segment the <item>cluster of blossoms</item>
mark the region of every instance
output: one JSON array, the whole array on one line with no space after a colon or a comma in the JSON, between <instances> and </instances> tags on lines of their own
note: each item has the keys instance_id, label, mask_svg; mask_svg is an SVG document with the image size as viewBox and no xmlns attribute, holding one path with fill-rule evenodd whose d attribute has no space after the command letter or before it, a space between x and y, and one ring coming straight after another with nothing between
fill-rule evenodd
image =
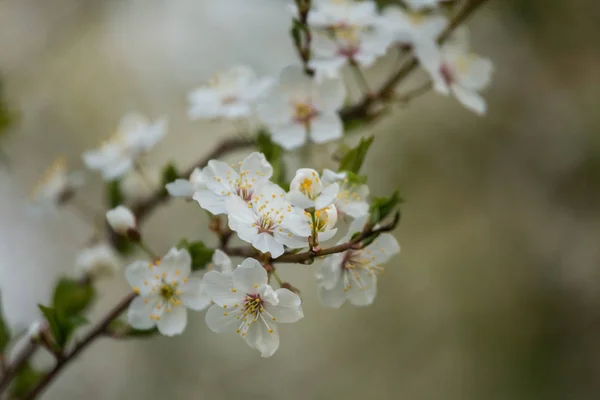
<instances>
[{"instance_id":1,"label":"cluster of blossoms","mask_svg":"<svg viewBox=\"0 0 600 400\"><path fill-rule=\"evenodd\" d=\"M125 268L125 276L135 295L127 313L130 327L139 330L155 329L166 336L180 335L187 325L188 310L205 311L206 324L214 332L235 332L264 357L272 356L279 346L278 323L294 323L304 317L300 291L278 277L274 263L320 261L315 276L319 299L325 307L341 307L346 301L359 307L372 304L376 296L378 275L384 271L384 265L401 250L395 238L381 227L385 216L375 218L381 209L374 210L364 177L357 174L364 157L365 148L357 167L319 171L300 167L289 181L273 175L277 165L262 152L254 152L233 165L215 159L193 170L189 177L170 177L159 190L161 197L178 197L197 202L218 224L227 219L227 228L218 249L211 249L211 264L195 266L192 251L185 243L171 248L164 257L157 257L142 240L136 214L123 204L108 211L105 216L113 235L140 246L152 259L135 261ZM412 51L437 93L453 95L467 108L480 115L486 112L486 102L478 93L489 84L493 68L490 61L469 52L467 29L461 28L450 34L446 7L456 3L442 0L403 0L379 10L374 1L334 0L297 0L290 9L307 40L295 39L303 64L286 66L277 78L259 77L247 66L237 66L214 76L208 84L188 94L190 119L258 119L262 131L269 133L272 146L278 146L278 151L297 149L309 140L318 145L342 138L345 129L340 113L348 97L342 75L345 67L359 74L368 99L376 98L361 72L391 50ZM119 184L136 175L152 189L156 181L145 173L141 160L167 133L166 117L153 122L133 112L122 118L115 133L98 148L86 151L81 158L88 169L99 172L106 181ZM80 251L75 262L80 284L87 285L118 270L122 263L114 248L114 236L97 242ZM82 174L69 172L62 159L53 165L33 194L36 204L61 205L69 201L82 183ZM228 254L229 237L233 234L248 245L240 252L229 252L244 259L236 266ZM41 324L36 322L29 331L32 339L41 336ZM278 289L271 286L272 277L278 282ZM128 203L126 197L115 204ZM440 44L441 36L449 38Z\"/></svg>"}]
</instances>

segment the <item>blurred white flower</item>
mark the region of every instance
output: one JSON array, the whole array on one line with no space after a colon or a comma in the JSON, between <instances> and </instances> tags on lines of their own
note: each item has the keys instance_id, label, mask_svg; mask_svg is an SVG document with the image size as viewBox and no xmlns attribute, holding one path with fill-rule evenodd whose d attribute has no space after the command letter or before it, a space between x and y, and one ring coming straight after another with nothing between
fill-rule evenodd
<instances>
[{"instance_id":1,"label":"blurred white flower","mask_svg":"<svg viewBox=\"0 0 600 400\"><path fill-rule=\"evenodd\" d=\"M136 229L136 220L135 216L131 210L124 206L120 205L106 212L106 217L109 224L114 231L122 235L126 235L130 231Z\"/></svg>"},{"instance_id":2,"label":"blurred white flower","mask_svg":"<svg viewBox=\"0 0 600 400\"><path fill-rule=\"evenodd\" d=\"M124 197L126 203L134 203L145 199L153 193L162 182L162 173L161 169L154 167L149 167L145 166L143 172L133 170L125 174L119 183L120 188Z\"/></svg>"},{"instance_id":3,"label":"blurred white flower","mask_svg":"<svg viewBox=\"0 0 600 400\"><path fill-rule=\"evenodd\" d=\"M245 202L250 202L254 196L269 180L273 173L273 169L262 153L253 152L238 164L239 168L239 173L233 168L237 167L218 160L211 160L202 172L204 182L206 189L197 190L193 195L193 199L197 201L201 207L216 215L228 213L224 203L228 197L233 196L239 197Z\"/></svg>"},{"instance_id":4,"label":"blurred white flower","mask_svg":"<svg viewBox=\"0 0 600 400\"><path fill-rule=\"evenodd\" d=\"M203 310L210 304L210 300L202 293L202 280L198 277L190 277L191 269L191 258L187 250L172 248L160 261L153 264L146 261L137 261L128 266L125 273L127 281L138 295L132 302L128 311L128 320L133 328L146 330L156 326L162 335L171 336L182 333L187 324L187 308L194 310Z\"/></svg>"},{"instance_id":5,"label":"blurred white flower","mask_svg":"<svg viewBox=\"0 0 600 400\"><path fill-rule=\"evenodd\" d=\"M239 238L249 243L262 253L270 253L273 258L281 256L285 251L284 246L292 248L301 248L307 246L307 237L311 234L310 227L303 211L291 206L285 199L285 192L275 184L270 183L264 187L252 197L252 201L248 203L238 196L232 196L227 199L226 204L229 221L229 227L238 234Z\"/></svg>"},{"instance_id":6,"label":"blurred white flower","mask_svg":"<svg viewBox=\"0 0 600 400\"><path fill-rule=\"evenodd\" d=\"M176 197L183 197L191 199L196 192L203 189L206 189L206 187L201 168L195 168L193 172L190 174L189 179L178 179L166 185L166 189L171 196Z\"/></svg>"},{"instance_id":7,"label":"blurred white flower","mask_svg":"<svg viewBox=\"0 0 600 400\"><path fill-rule=\"evenodd\" d=\"M313 40L311 44L311 59L308 65L315 70L317 80L321 80L326 77L333 78L338 77L341 67L350 62L355 63L362 67L370 67L377 58L385 53L393 38L389 31L379 27L379 17L375 11L375 2L354 3L347 1L340 2L332 1L318 2L314 11L309 14L310 22L313 28Z\"/></svg>"},{"instance_id":8,"label":"blurred white flower","mask_svg":"<svg viewBox=\"0 0 600 400\"><path fill-rule=\"evenodd\" d=\"M335 228L336 223L338 218L338 212L335 206L332 204L327 207L323 209L315 211L315 226L318 237L318 241L321 242L326 241L332 238L337 232L337 228ZM312 221L311 223L311 229L312 227Z\"/></svg>"},{"instance_id":9,"label":"blurred white flower","mask_svg":"<svg viewBox=\"0 0 600 400\"><path fill-rule=\"evenodd\" d=\"M439 93L446 94L451 93L468 109L480 115L485 114L487 108L485 100L480 96L478 92L484 89L489 85L493 71L493 64L490 60L469 52L468 33L467 29L459 29L447 44L442 47L442 59L441 66L435 75L433 75L434 87Z\"/></svg>"},{"instance_id":10,"label":"blurred white flower","mask_svg":"<svg viewBox=\"0 0 600 400\"><path fill-rule=\"evenodd\" d=\"M204 278L206 288L215 304L211 306L206 315L206 323L211 330L217 333L231 332L235 331L243 337L249 346L261 352L262 357L269 357L273 355L279 346L279 338L276 323L293 323L304 317L300 297L289 290L281 288L276 290L269 286L267 273L259 262L248 257L231 275L222 274L216 271L209 271Z\"/></svg>"},{"instance_id":11,"label":"blurred white flower","mask_svg":"<svg viewBox=\"0 0 600 400\"><path fill-rule=\"evenodd\" d=\"M75 271L78 276L88 276L94 279L113 276L120 266L120 260L118 256L111 246L106 243L97 243L80 251L77 256L75 262Z\"/></svg>"},{"instance_id":12,"label":"blurred white flower","mask_svg":"<svg viewBox=\"0 0 600 400\"><path fill-rule=\"evenodd\" d=\"M437 43L437 39L448 24L447 18L441 15L431 14L423 14L412 11L406 11L399 7L387 7L380 21L382 29L387 30L393 37L396 42L404 46L409 46L413 48L416 56L422 66L429 74L436 74L441 66L441 58L440 49Z\"/></svg>"},{"instance_id":13,"label":"blurred white flower","mask_svg":"<svg viewBox=\"0 0 600 400\"><path fill-rule=\"evenodd\" d=\"M376 240L363 249L355 250L350 250L330 256L318 269L317 274L319 299L324 306L338 308L347 300L352 304L358 306L364 306L372 304L377 292L377 275L383 272L383 264L400 251L400 247L394 237L387 233L383 233ZM366 217L357 219L351 224L348 234L340 243L348 242L353 233L361 231L366 221Z\"/></svg>"},{"instance_id":14,"label":"blurred white flower","mask_svg":"<svg viewBox=\"0 0 600 400\"><path fill-rule=\"evenodd\" d=\"M444 3L448 3L453 0L404 0L404 1L408 6L409 7L414 10L422 10L428 8L433 8L437 7L441 4Z\"/></svg>"},{"instance_id":15,"label":"blurred white flower","mask_svg":"<svg viewBox=\"0 0 600 400\"><path fill-rule=\"evenodd\" d=\"M90 150L83 153L83 160L87 167L93 170L100 170L105 180L112 180L120 178L134 167L136 159L147 152L153 147L166 135L167 129L167 122L164 117L151 124L145 117L135 113L131 113L124 116L121 120L117 130L100 148L94 150Z\"/></svg>"},{"instance_id":16,"label":"blurred white flower","mask_svg":"<svg viewBox=\"0 0 600 400\"><path fill-rule=\"evenodd\" d=\"M211 80L207 86L193 90L188 97L190 105L188 114L191 119L212 118L222 117L232 119L251 116L252 110L252 104L266 93L273 83L273 79L268 77L258 79L255 73L247 66L236 66L220 74L216 74Z\"/></svg>"},{"instance_id":17,"label":"blurred white flower","mask_svg":"<svg viewBox=\"0 0 600 400\"><path fill-rule=\"evenodd\" d=\"M79 188L84 182L82 173L76 172L68 172L67 165L65 158L57 158L45 172L40 180L33 189L30 198L33 205L44 209L54 207L64 203L70 199L74 193L75 189Z\"/></svg>"},{"instance_id":18,"label":"blurred white flower","mask_svg":"<svg viewBox=\"0 0 600 400\"><path fill-rule=\"evenodd\" d=\"M288 151L305 144L308 135L314 143L323 143L340 138L343 134L343 124L337 112L343 105L345 98L345 88L343 82L339 79L329 79L319 83L305 74L302 68L298 66L289 66L284 69L280 76L278 90L271 91L269 96L258 107L259 116L267 125L274 141Z\"/></svg>"},{"instance_id":19,"label":"blurred white flower","mask_svg":"<svg viewBox=\"0 0 600 400\"><path fill-rule=\"evenodd\" d=\"M317 210L325 208L334 203L339 191L339 185L336 183L331 183L327 186L324 186L317 171L307 168L300 168L296 173L290 184L290 189L286 197L289 202L294 206L304 209L313 208Z\"/></svg>"},{"instance_id":20,"label":"blurred white flower","mask_svg":"<svg viewBox=\"0 0 600 400\"><path fill-rule=\"evenodd\" d=\"M369 189L366 184L352 183L348 178L346 172L337 173L331 170L325 169L322 176L322 183L326 186L336 182L340 185L339 190L334 202L339 217L348 216L355 219L368 214L369 210L369 204L367 200L369 193Z\"/></svg>"}]
</instances>

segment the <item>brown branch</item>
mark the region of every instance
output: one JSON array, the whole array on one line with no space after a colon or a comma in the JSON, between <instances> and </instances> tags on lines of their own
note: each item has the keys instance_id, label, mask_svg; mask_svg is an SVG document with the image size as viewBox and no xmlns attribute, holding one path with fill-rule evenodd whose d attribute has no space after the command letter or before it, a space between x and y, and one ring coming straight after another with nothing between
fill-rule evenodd
<instances>
[{"instance_id":1,"label":"brown branch","mask_svg":"<svg viewBox=\"0 0 600 400\"><path fill-rule=\"evenodd\" d=\"M317 251L309 251L297 254L289 253L283 255L270 261L273 263L288 263L311 264L315 258L344 252L348 250L358 250L363 248L368 244L367 240L375 238L382 233L394 230L400 219L400 214L398 211L390 223L383 225L374 229L367 227L361 234L347 242Z\"/></svg>"},{"instance_id":2,"label":"brown branch","mask_svg":"<svg viewBox=\"0 0 600 400\"><path fill-rule=\"evenodd\" d=\"M18 354L16 359L11 364L7 365L1 380L0 383L0 394L7 388L12 380L19 372L38 349L38 343L34 341L30 341L24 349Z\"/></svg>"},{"instance_id":3,"label":"brown branch","mask_svg":"<svg viewBox=\"0 0 600 400\"><path fill-rule=\"evenodd\" d=\"M61 358L56 360L56 364L36 385L22 400L29 400L34 399L44 391L47 387L60 372L66 366L82 351L92 343L97 338L102 336L111 322L121 315L137 295L134 293L130 293L120 302L102 319L100 323L89 332L71 351L67 353Z\"/></svg>"}]
</instances>

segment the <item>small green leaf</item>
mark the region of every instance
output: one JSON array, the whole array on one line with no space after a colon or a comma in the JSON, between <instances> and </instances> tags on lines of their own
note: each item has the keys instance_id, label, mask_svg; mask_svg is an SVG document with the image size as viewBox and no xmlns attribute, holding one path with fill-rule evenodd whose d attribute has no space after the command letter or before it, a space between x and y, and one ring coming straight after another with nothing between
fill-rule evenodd
<instances>
[{"instance_id":1,"label":"small green leaf","mask_svg":"<svg viewBox=\"0 0 600 400\"><path fill-rule=\"evenodd\" d=\"M292 37L295 44L298 45L301 43L301 32L303 28L302 25L298 19L294 18L292 21L292 26L290 30L290 34Z\"/></svg>"},{"instance_id":2,"label":"small green leaf","mask_svg":"<svg viewBox=\"0 0 600 400\"><path fill-rule=\"evenodd\" d=\"M1 355L4 351L10 340L11 336L11 334L9 328L6 323L4 319L1 299L0 297L0 353Z\"/></svg>"},{"instance_id":3,"label":"small green leaf","mask_svg":"<svg viewBox=\"0 0 600 400\"><path fill-rule=\"evenodd\" d=\"M283 159L284 153L283 149L273 142L268 132L262 130L258 133L257 140L257 148L259 152L263 153L273 168L273 175L271 179L285 190L289 188L289 183L285 181L286 171L285 164Z\"/></svg>"},{"instance_id":4,"label":"small green leaf","mask_svg":"<svg viewBox=\"0 0 600 400\"><path fill-rule=\"evenodd\" d=\"M179 174L177 170L177 169L173 163L169 163L163 170L162 175L162 183L163 187L167 184L172 182L179 178Z\"/></svg>"},{"instance_id":5,"label":"small green leaf","mask_svg":"<svg viewBox=\"0 0 600 400\"><path fill-rule=\"evenodd\" d=\"M62 348L66 343L67 339L61 318L58 314L55 309L41 305L37 305L45 317L48 323L53 337L59 347Z\"/></svg>"},{"instance_id":6,"label":"small green leaf","mask_svg":"<svg viewBox=\"0 0 600 400\"><path fill-rule=\"evenodd\" d=\"M371 203L370 212L370 220L369 222L372 227L390 215L394 210L402 201L397 190L389 197L384 197L374 198Z\"/></svg>"},{"instance_id":7,"label":"small green leaf","mask_svg":"<svg viewBox=\"0 0 600 400\"><path fill-rule=\"evenodd\" d=\"M346 178L351 185L363 185L367 183L367 176L365 175L358 175L352 172L347 172Z\"/></svg>"},{"instance_id":8,"label":"small green leaf","mask_svg":"<svg viewBox=\"0 0 600 400\"><path fill-rule=\"evenodd\" d=\"M366 138L361 138L360 142L356 147L349 150L342 159L338 171L344 171L351 172L355 174L358 174L362 166L368 150L374 140L373 136Z\"/></svg>"},{"instance_id":9,"label":"small green leaf","mask_svg":"<svg viewBox=\"0 0 600 400\"><path fill-rule=\"evenodd\" d=\"M357 130L366 125L366 123L364 119L350 119L343 122L343 130L344 134Z\"/></svg>"},{"instance_id":10,"label":"small green leaf","mask_svg":"<svg viewBox=\"0 0 600 400\"><path fill-rule=\"evenodd\" d=\"M125 199L120 186L120 180L116 180L110 181L106 183L106 190L107 202L110 209L114 208L124 203Z\"/></svg>"},{"instance_id":11,"label":"small green leaf","mask_svg":"<svg viewBox=\"0 0 600 400\"><path fill-rule=\"evenodd\" d=\"M40 380L44 374L41 372L35 369L27 362L21 369L15 377L10 387L11 396L15 398L19 398L24 396L31 391L31 390Z\"/></svg>"},{"instance_id":12,"label":"small green leaf","mask_svg":"<svg viewBox=\"0 0 600 400\"><path fill-rule=\"evenodd\" d=\"M54 291L53 304L53 308L59 313L66 317L77 315L85 311L94 299L95 297L95 290L92 284L88 282L84 283L68 278L63 278L58 283Z\"/></svg>"},{"instance_id":13,"label":"small green leaf","mask_svg":"<svg viewBox=\"0 0 600 400\"><path fill-rule=\"evenodd\" d=\"M186 239L182 239L177 246L178 248L183 249L187 249L192 259L192 270L194 271L204 269L212 260L213 255L215 250L211 248L206 247L203 242L199 241L189 243Z\"/></svg>"}]
</instances>

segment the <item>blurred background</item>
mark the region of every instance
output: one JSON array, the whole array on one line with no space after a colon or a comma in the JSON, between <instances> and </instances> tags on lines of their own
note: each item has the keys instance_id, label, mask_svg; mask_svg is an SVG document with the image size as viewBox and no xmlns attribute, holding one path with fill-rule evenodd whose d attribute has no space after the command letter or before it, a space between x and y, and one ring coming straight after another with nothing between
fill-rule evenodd
<instances>
[{"instance_id":1,"label":"blurred background","mask_svg":"<svg viewBox=\"0 0 600 400\"><path fill-rule=\"evenodd\" d=\"M358 134L374 133L377 138L365 164L372 192L384 196L398 186L404 198L403 219L396 233L403 250L386 268L374 306L363 308L324 309L317 301L312 267L287 266L279 273L303 291L305 319L281 329L281 347L272 359L263 359L234 335L215 335L205 326L202 314L195 314L182 337L125 342L100 341L82 355L45 394L46 399L127 399L200 398L297 399L366 398L428 400L600 399L600 179L600 46L600 5L592 0L492 0L470 21L474 50L493 59L496 69L491 88L485 93L490 109L482 119L462 108L456 101L429 93ZM9 162L0 169L0 284L7 321L18 330L39 317L36 304L47 302L58 275L71 273L74 257L92 230L72 207L42 219L29 216L24 203L32 184L57 155L65 155L74 168L81 168L80 154L112 132L122 114L134 109L153 117L170 116L170 135L153 151L149 164L158 167L171 160L183 168L207 152L222 137L236 132L233 124L188 121L186 93L216 72L234 64L249 64L261 74L273 74L296 59L288 34L290 20L282 0L0 0L0 75L7 104L20 115L0 144ZM144 224L144 233L157 252L164 252L183 236L213 240L206 231L206 216L196 205L174 200ZM90 319L101 316L128 288L119 275L112 281L100 283L101 296ZM103 204L101 177L92 175L89 187L75 199L75 206L101 211ZM379 81L390 67L384 59L369 75ZM328 163L312 156L320 168Z\"/></svg>"}]
</instances>

